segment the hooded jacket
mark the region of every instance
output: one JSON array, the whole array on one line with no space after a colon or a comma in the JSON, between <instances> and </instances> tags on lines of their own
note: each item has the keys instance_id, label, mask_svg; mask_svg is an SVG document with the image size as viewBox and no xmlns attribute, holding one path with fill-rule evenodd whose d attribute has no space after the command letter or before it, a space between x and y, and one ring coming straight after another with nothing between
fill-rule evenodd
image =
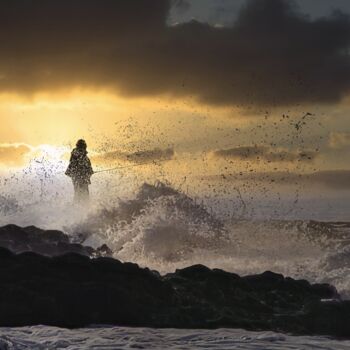
<instances>
[{"instance_id":1,"label":"hooded jacket","mask_svg":"<svg viewBox=\"0 0 350 350\"><path fill-rule=\"evenodd\" d=\"M82 184L90 184L90 176L94 173L91 164L90 160L87 155L88 153L86 149L78 148L74 148L71 154L70 161L68 168L65 173L67 176L71 177L73 181Z\"/></svg>"}]
</instances>

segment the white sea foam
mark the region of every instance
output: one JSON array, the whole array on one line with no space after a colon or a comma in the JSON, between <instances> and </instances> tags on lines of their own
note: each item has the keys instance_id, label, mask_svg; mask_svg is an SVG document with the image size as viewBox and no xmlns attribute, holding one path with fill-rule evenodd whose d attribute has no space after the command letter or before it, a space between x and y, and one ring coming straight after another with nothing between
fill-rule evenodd
<instances>
[{"instance_id":1,"label":"white sea foam","mask_svg":"<svg viewBox=\"0 0 350 350\"><path fill-rule=\"evenodd\" d=\"M328 282L334 284L344 297L350 297L350 269L349 242L350 224L313 222L308 220L273 220L231 216L230 220L214 218L220 213L220 208L212 213L207 201L207 211L193 200L180 193L151 189L152 194L149 199L142 190L137 196L137 189L122 178L100 177L99 184L92 188L93 204L88 208L74 207L67 196L72 190L70 180L58 175L42 181L36 177L10 178L2 183L0 201L0 224L34 225L47 229L59 229L69 234L72 240L96 247L106 242L113 251L115 257L125 261L132 261L164 273L173 271L178 268L200 263L213 268L220 268L243 275L259 273L269 269L296 278L305 278L312 282ZM131 349L135 348L152 349L312 349L350 349L350 343L315 337L293 337L272 333L254 333L237 330L219 330L213 331L112 328L108 327L78 330L67 330L40 326L15 329L0 329L0 349Z\"/></svg>"},{"instance_id":2,"label":"white sea foam","mask_svg":"<svg viewBox=\"0 0 350 350\"><path fill-rule=\"evenodd\" d=\"M214 268L220 268L243 275L259 273L269 270L296 278L303 278L313 282L325 282L334 284L344 297L350 297L350 243L349 239L350 225L345 223L326 223L297 220L268 220L244 219L216 220L216 215L187 196L167 187L147 186L138 191L125 195L123 200L116 198L112 192L101 192L102 200L97 200L88 208L74 207L60 191L56 196L52 187L41 193L41 185L37 182L37 187L20 185L0 197L0 225L13 224L24 226L33 225L48 229L60 229L69 234L73 240L96 247L105 243L114 251L114 257L124 261L132 261L164 273L170 272L176 269L199 263ZM68 191L71 184L67 182L60 185ZM56 181L52 181L52 186L56 186Z\"/></svg>"},{"instance_id":3,"label":"white sea foam","mask_svg":"<svg viewBox=\"0 0 350 350\"><path fill-rule=\"evenodd\" d=\"M307 350L311 349L328 350L346 350L350 348L350 341L340 341L323 337L296 337L270 332L249 332L242 330L230 330L226 329L210 330L186 330L108 327L89 328L72 330L41 326L35 327L13 328L0 328L0 350L43 350L64 349L68 350L97 349L101 350L132 349L179 349L183 350L202 349L214 349L260 350L264 349L269 350L281 349L286 350Z\"/></svg>"}]
</instances>

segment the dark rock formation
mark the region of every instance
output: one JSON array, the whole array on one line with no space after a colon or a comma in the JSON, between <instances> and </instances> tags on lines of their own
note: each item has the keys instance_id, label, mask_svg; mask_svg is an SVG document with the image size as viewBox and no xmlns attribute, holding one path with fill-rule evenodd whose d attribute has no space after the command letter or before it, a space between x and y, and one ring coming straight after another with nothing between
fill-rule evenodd
<instances>
[{"instance_id":1,"label":"dark rock formation","mask_svg":"<svg viewBox=\"0 0 350 350\"><path fill-rule=\"evenodd\" d=\"M29 252L34 252L42 255L53 256L61 255L67 253L77 253L83 255L92 257L105 256L110 256L112 253L108 247L104 245L97 249L96 249L76 243L71 242L68 236L61 231L51 230L43 230L33 226L23 228L15 225L8 225L0 228L0 247L6 248L16 253Z\"/></svg>"},{"instance_id":2,"label":"dark rock formation","mask_svg":"<svg viewBox=\"0 0 350 350\"><path fill-rule=\"evenodd\" d=\"M297 334L319 334L350 338L350 301L341 301L336 291L332 286L324 284L311 285L306 281L298 281L270 272L254 276L243 277L217 269L212 270L200 265L189 267L164 276L131 263L125 263L106 257L92 259L88 257L72 253L55 257L45 257L32 252L15 255L5 248L0 248L0 326L19 326L41 324L65 327L80 327L92 324L109 324L129 326L196 328L237 327L252 330L269 330L291 332Z\"/></svg>"}]
</instances>

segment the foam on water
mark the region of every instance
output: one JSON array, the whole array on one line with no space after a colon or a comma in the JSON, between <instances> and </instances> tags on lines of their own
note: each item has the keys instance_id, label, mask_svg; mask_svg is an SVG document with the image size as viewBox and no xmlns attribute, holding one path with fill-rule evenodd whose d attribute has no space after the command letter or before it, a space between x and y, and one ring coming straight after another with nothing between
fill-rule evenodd
<instances>
[{"instance_id":1,"label":"foam on water","mask_svg":"<svg viewBox=\"0 0 350 350\"><path fill-rule=\"evenodd\" d=\"M230 330L226 329L210 330L188 330L108 327L89 328L74 330L68 330L51 327L38 326L36 327L12 328L0 328L0 350L39 350L62 349L70 350L93 349L105 350L126 349L180 349L184 350L195 349L218 349L223 350L227 349L258 350L264 349L269 350L279 349L302 350L316 349L329 350L345 350L350 348L350 341L339 341L321 337L296 337L269 332L249 332L242 330Z\"/></svg>"}]
</instances>

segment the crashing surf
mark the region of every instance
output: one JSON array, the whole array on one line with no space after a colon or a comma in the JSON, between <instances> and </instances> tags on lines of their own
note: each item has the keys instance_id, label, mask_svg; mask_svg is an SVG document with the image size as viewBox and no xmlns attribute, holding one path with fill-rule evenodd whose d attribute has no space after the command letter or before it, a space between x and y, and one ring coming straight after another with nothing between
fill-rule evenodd
<instances>
[{"instance_id":1,"label":"crashing surf","mask_svg":"<svg viewBox=\"0 0 350 350\"><path fill-rule=\"evenodd\" d=\"M220 268L243 275L259 273L269 270L296 278L304 278L314 282L327 282L335 285L344 297L350 297L349 235L350 223L344 222L325 222L298 220L285 220L219 219L213 210L202 201L193 199L188 195L166 184L158 182L154 184L143 184L133 198L93 206L86 210L66 204L60 206L52 202L30 205L22 204L10 196L1 196L1 224L17 224L23 226L35 224L46 229L61 230L67 234L71 243L89 246L96 249L104 244L108 246L111 251L112 256L123 261L132 261L164 273L195 264L201 263L211 268ZM30 215L35 211L35 216Z\"/></svg>"}]
</instances>

